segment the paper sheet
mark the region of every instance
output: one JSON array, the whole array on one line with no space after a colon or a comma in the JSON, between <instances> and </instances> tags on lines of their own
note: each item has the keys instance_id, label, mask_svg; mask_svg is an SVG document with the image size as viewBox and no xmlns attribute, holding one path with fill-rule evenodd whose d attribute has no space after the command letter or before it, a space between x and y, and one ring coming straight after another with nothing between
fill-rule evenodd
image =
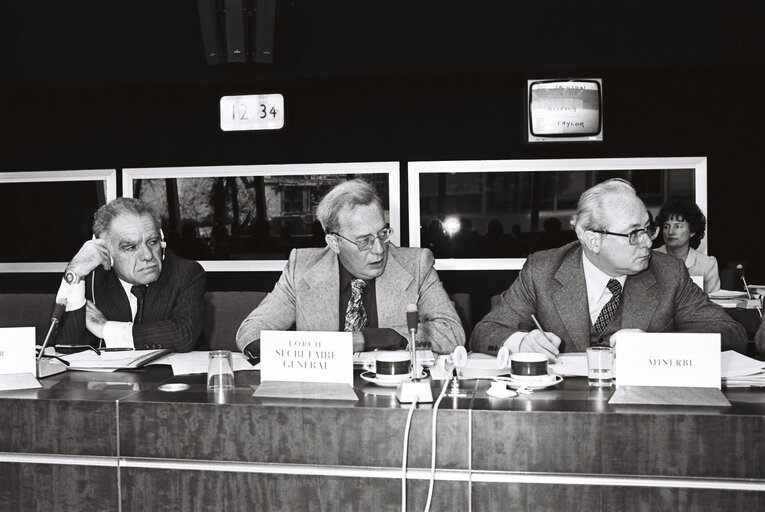
<instances>
[{"instance_id":1,"label":"paper sheet","mask_svg":"<svg viewBox=\"0 0 765 512\"><path fill-rule=\"evenodd\" d=\"M580 376L587 377L588 371L586 353L582 352L578 353L563 353L558 356L559 362L548 366L551 371L565 377L566 376Z\"/></svg>"},{"instance_id":2,"label":"paper sheet","mask_svg":"<svg viewBox=\"0 0 765 512\"><path fill-rule=\"evenodd\" d=\"M172 353L155 360L152 364L171 364L174 376L199 373L207 373L209 361L209 352L205 351L194 351L185 353ZM247 370L252 370L257 369L250 364L242 353L238 352L232 352L232 363L234 371Z\"/></svg>"},{"instance_id":3,"label":"paper sheet","mask_svg":"<svg viewBox=\"0 0 765 512\"><path fill-rule=\"evenodd\" d=\"M42 386L33 374L29 373L18 373L16 374L0 374L0 390L13 390L24 389L41 388Z\"/></svg>"},{"instance_id":4,"label":"paper sheet","mask_svg":"<svg viewBox=\"0 0 765 512\"><path fill-rule=\"evenodd\" d=\"M722 361L721 378L728 379L749 376L762 373L765 368L765 361L759 361L734 351L729 350L722 353ZM765 373L759 377L765 386Z\"/></svg>"}]
</instances>

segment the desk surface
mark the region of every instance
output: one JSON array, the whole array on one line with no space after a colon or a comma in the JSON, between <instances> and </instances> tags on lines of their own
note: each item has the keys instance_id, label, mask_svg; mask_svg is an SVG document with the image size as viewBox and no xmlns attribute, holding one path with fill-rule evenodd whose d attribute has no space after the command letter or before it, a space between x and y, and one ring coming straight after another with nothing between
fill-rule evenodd
<instances>
[{"instance_id":1,"label":"desk surface","mask_svg":"<svg viewBox=\"0 0 765 512\"><path fill-rule=\"evenodd\" d=\"M0 450L6 457L0 468L13 477L0 484L0 505L15 505L40 496L32 489L7 488L45 468L62 467L59 500L48 505L84 503L104 509L121 502L123 510L203 510L221 499L230 504L276 510L312 509L349 509L399 510L403 431L409 406L396 401L393 389L377 387L356 378L357 403L257 398L251 396L260 372L236 372L236 389L223 400L207 393L203 374L174 377L168 366L152 366L136 372L95 373L69 372L41 380L43 389L0 392L0 427L10 435L0 437ZM765 390L736 389L724 390L731 407L610 406L607 402L612 391L589 389L585 378L567 378L560 385L508 400L487 397L488 380L462 381L464 397L446 397L439 406L437 432L437 495L433 510L504 510L503 503L523 497L523 510L544 510L574 500L580 510L625 510L676 509L685 505L699 509L765 509ZM432 404L420 404L413 415L407 467L422 469L411 478L411 505L423 509L430 463ZM160 383L188 383L189 389L176 392L159 391ZM45 456L42 466L15 454ZM66 478L73 478L84 486L78 492ZM441 382L433 382L434 397L441 390Z\"/></svg>"}]
</instances>

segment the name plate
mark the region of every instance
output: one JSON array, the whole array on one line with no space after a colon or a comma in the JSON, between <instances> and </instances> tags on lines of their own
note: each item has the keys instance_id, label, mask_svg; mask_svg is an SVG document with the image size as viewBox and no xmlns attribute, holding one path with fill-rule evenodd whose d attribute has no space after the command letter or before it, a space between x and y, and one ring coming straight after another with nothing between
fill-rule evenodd
<instances>
[{"instance_id":1,"label":"name plate","mask_svg":"<svg viewBox=\"0 0 765 512\"><path fill-rule=\"evenodd\" d=\"M352 332L292 331L261 331L261 382L270 381L336 383L344 383L353 386L353 353Z\"/></svg>"},{"instance_id":2,"label":"name plate","mask_svg":"<svg viewBox=\"0 0 765 512\"><path fill-rule=\"evenodd\" d=\"M616 344L615 373L616 387L628 386L681 387L721 388L721 342L719 333L638 333L624 332L618 334L613 338Z\"/></svg>"},{"instance_id":3,"label":"name plate","mask_svg":"<svg viewBox=\"0 0 765 512\"><path fill-rule=\"evenodd\" d=\"M13 327L11 328L0 328L0 374L30 373L36 376L35 337L35 327Z\"/></svg>"}]
</instances>

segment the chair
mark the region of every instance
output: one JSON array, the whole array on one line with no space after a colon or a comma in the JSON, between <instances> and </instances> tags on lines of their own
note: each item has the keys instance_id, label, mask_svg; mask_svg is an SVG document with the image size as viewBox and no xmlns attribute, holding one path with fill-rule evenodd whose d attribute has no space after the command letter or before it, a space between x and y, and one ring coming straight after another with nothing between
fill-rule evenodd
<instances>
[{"instance_id":1,"label":"chair","mask_svg":"<svg viewBox=\"0 0 765 512\"><path fill-rule=\"evenodd\" d=\"M453 293L449 295L450 299L454 302L455 308L465 331L466 339L466 346L473 328L472 319L472 307L470 294L466 293Z\"/></svg>"},{"instance_id":2,"label":"chair","mask_svg":"<svg viewBox=\"0 0 765 512\"><path fill-rule=\"evenodd\" d=\"M11 294L0 294L0 327L35 327L35 335L36 343L41 345L43 342L51 323L51 315L55 301L55 294L29 293L13 293Z\"/></svg>"},{"instance_id":3,"label":"chair","mask_svg":"<svg viewBox=\"0 0 765 512\"><path fill-rule=\"evenodd\" d=\"M237 330L242 322L252 310L257 307L267 294L266 292L246 291L214 291L205 293L206 309L206 320L203 340L196 350L225 350L238 351L235 339Z\"/></svg>"}]
</instances>

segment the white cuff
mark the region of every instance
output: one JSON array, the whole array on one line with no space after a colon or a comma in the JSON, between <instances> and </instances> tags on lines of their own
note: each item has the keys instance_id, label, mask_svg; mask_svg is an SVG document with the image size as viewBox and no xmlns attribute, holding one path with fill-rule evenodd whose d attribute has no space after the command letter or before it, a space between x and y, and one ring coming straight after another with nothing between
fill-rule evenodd
<instances>
[{"instance_id":1,"label":"white cuff","mask_svg":"<svg viewBox=\"0 0 765 512\"><path fill-rule=\"evenodd\" d=\"M66 312L78 310L83 307L86 301L85 296L85 282L81 281L73 285L67 283L63 278L56 296L56 301L58 302L63 299L66 299Z\"/></svg>"},{"instance_id":2,"label":"white cuff","mask_svg":"<svg viewBox=\"0 0 765 512\"><path fill-rule=\"evenodd\" d=\"M107 321L104 326L103 334L105 345L109 348L127 348L134 349L134 346L132 332L133 322L125 322Z\"/></svg>"},{"instance_id":3,"label":"white cuff","mask_svg":"<svg viewBox=\"0 0 765 512\"><path fill-rule=\"evenodd\" d=\"M528 333L524 331L518 331L513 334L504 342L503 346L507 348L510 352L512 354L520 351L520 346L523 339Z\"/></svg>"}]
</instances>

